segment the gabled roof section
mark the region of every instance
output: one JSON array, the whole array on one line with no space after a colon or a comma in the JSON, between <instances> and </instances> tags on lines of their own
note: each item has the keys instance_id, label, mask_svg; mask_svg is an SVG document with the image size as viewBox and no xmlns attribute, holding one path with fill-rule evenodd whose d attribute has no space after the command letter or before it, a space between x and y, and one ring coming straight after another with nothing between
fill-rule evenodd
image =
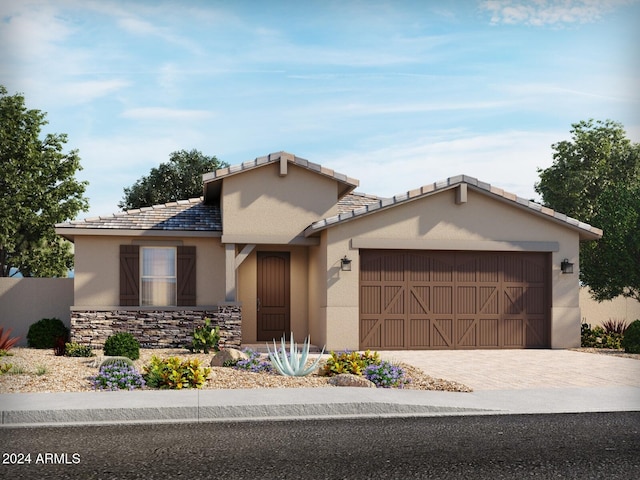
<instances>
[{"instance_id":1,"label":"gabled roof section","mask_svg":"<svg viewBox=\"0 0 640 480\"><path fill-rule=\"evenodd\" d=\"M203 175L203 183L205 200L206 204L219 198L220 190L220 181L225 178L268 165L276 163L280 163L281 175L286 175L286 168L289 163L337 181L340 185L338 198L340 198L349 193L359 185L359 181L338 172L289 153L281 151L257 158L251 161L217 170Z\"/></svg>"},{"instance_id":2,"label":"gabled roof section","mask_svg":"<svg viewBox=\"0 0 640 480\"><path fill-rule=\"evenodd\" d=\"M595 240L602 237L602 230L541 205L508 192L472 177L465 175L459 175L426 185L389 198L382 198L376 201L358 208L315 222L305 229L304 233L307 237L330 227L403 204L447 190L452 189L460 185L464 184L476 191L512 205L532 214L538 215L578 231L582 240Z\"/></svg>"},{"instance_id":3,"label":"gabled roof section","mask_svg":"<svg viewBox=\"0 0 640 480\"><path fill-rule=\"evenodd\" d=\"M358 192L353 192L346 195L338 201L337 205L338 213L341 214L350 212L356 209L377 203L382 199L379 197Z\"/></svg>"},{"instance_id":4,"label":"gabled roof section","mask_svg":"<svg viewBox=\"0 0 640 480\"><path fill-rule=\"evenodd\" d=\"M208 205L203 202L203 197L184 200L130 210L109 215L56 224L55 229L57 233L69 238L78 235L87 235L106 234L105 230L110 230L115 234L135 233L172 232L182 235L186 232L200 232L209 234L223 231L219 205Z\"/></svg>"}]
</instances>

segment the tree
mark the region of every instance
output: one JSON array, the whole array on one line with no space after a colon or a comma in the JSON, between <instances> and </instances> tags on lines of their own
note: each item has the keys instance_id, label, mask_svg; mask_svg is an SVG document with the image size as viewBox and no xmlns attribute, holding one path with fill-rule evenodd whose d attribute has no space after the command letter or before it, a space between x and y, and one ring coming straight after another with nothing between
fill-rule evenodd
<instances>
[{"instance_id":1,"label":"tree","mask_svg":"<svg viewBox=\"0 0 640 480\"><path fill-rule=\"evenodd\" d=\"M190 151L182 150L171 153L169 162L160 164L158 168L152 168L148 176L139 178L131 187L124 187L124 199L117 205L124 210L133 209L184 199L202 196L202 174L227 166L227 164L218 160L215 156L209 157L194 149Z\"/></svg>"},{"instance_id":2,"label":"tree","mask_svg":"<svg viewBox=\"0 0 640 480\"><path fill-rule=\"evenodd\" d=\"M33 109L26 109L24 96L17 94L9 96L5 86L0 86L0 276L11 276L19 272L24 276L40 277L51 276L66 276L67 272L73 265L73 256L69 243L56 235L54 228L55 223L71 220L81 211L88 209L88 201L83 196L87 182L79 182L74 177L76 171L81 170L77 149L63 154L63 146L67 141L67 134L48 134L41 139L41 128L48 123L45 119L46 113Z\"/></svg>"},{"instance_id":3,"label":"tree","mask_svg":"<svg viewBox=\"0 0 640 480\"><path fill-rule=\"evenodd\" d=\"M540 180L535 186L545 205L603 230L603 237L599 241L582 243L580 247L581 264L580 281L589 287L592 295L598 302L622 295L640 300L640 144L634 144L627 138L623 125L610 120L600 121L588 120L571 125L572 140L559 142L551 146L554 150L552 166L546 169L539 169Z\"/></svg>"}]
</instances>

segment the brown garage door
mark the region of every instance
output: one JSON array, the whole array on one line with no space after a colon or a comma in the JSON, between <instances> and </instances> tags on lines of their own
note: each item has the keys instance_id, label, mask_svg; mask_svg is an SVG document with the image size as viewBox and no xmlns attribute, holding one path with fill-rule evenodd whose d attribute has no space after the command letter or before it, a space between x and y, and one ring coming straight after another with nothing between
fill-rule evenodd
<instances>
[{"instance_id":1,"label":"brown garage door","mask_svg":"<svg viewBox=\"0 0 640 480\"><path fill-rule=\"evenodd\" d=\"M548 253L460 252L373 250L360 250L360 349L387 349L546 348L550 346L550 261Z\"/></svg>"}]
</instances>

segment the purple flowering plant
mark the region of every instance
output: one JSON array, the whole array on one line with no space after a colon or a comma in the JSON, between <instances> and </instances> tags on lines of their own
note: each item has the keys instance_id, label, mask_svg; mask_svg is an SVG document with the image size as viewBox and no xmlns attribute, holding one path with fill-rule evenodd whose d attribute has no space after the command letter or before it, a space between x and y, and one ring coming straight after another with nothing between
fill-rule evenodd
<instances>
[{"instance_id":1,"label":"purple flowering plant","mask_svg":"<svg viewBox=\"0 0 640 480\"><path fill-rule=\"evenodd\" d=\"M380 361L379 363L368 365L364 371L364 377L371 381L378 387L387 388L403 388L406 384L410 383L410 378L406 377L404 370L399 366L386 361Z\"/></svg>"},{"instance_id":2,"label":"purple flowering plant","mask_svg":"<svg viewBox=\"0 0 640 480\"><path fill-rule=\"evenodd\" d=\"M265 356L246 347L243 351L249 358L245 360L238 360L233 366L233 368L250 371L250 372L259 373L263 372L268 373L273 373L273 368L271 362L267 361Z\"/></svg>"},{"instance_id":3,"label":"purple flowering plant","mask_svg":"<svg viewBox=\"0 0 640 480\"><path fill-rule=\"evenodd\" d=\"M121 390L131 390L145 388L145 381L142 375L134 368L130 366L118 363L107 365L101 367L98 374L89 378L94 389L112 391Z\"/></svg>"}]
</instances>

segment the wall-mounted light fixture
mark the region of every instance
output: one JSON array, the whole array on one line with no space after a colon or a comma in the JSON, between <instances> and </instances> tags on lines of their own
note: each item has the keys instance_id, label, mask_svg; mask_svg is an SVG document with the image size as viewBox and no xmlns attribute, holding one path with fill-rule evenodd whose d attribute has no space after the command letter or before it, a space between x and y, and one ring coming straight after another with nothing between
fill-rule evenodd
<instances>
[{"instance_id":1,"label":"wall-mounted light fixture","mask_svg":"<svg viewBox=\"0 0 640 480\"><path fill-rule=\"evenodd\" d=\"M341 270L344 271L351 271L351 264L352 260L350 259L345 255L341 260Z\"/></svg>"},{"instance_id":2,"label":"wall-mounted light fixture","mask_svg":"<svg viewBox=\"0 0 640 480\"><path fill-rule=\"evenodd\" d=\"M563 274L573 274L573 266L574 264L569 262L566 258L561 262L561 270Z\"/></svg>"}]
</instances>

